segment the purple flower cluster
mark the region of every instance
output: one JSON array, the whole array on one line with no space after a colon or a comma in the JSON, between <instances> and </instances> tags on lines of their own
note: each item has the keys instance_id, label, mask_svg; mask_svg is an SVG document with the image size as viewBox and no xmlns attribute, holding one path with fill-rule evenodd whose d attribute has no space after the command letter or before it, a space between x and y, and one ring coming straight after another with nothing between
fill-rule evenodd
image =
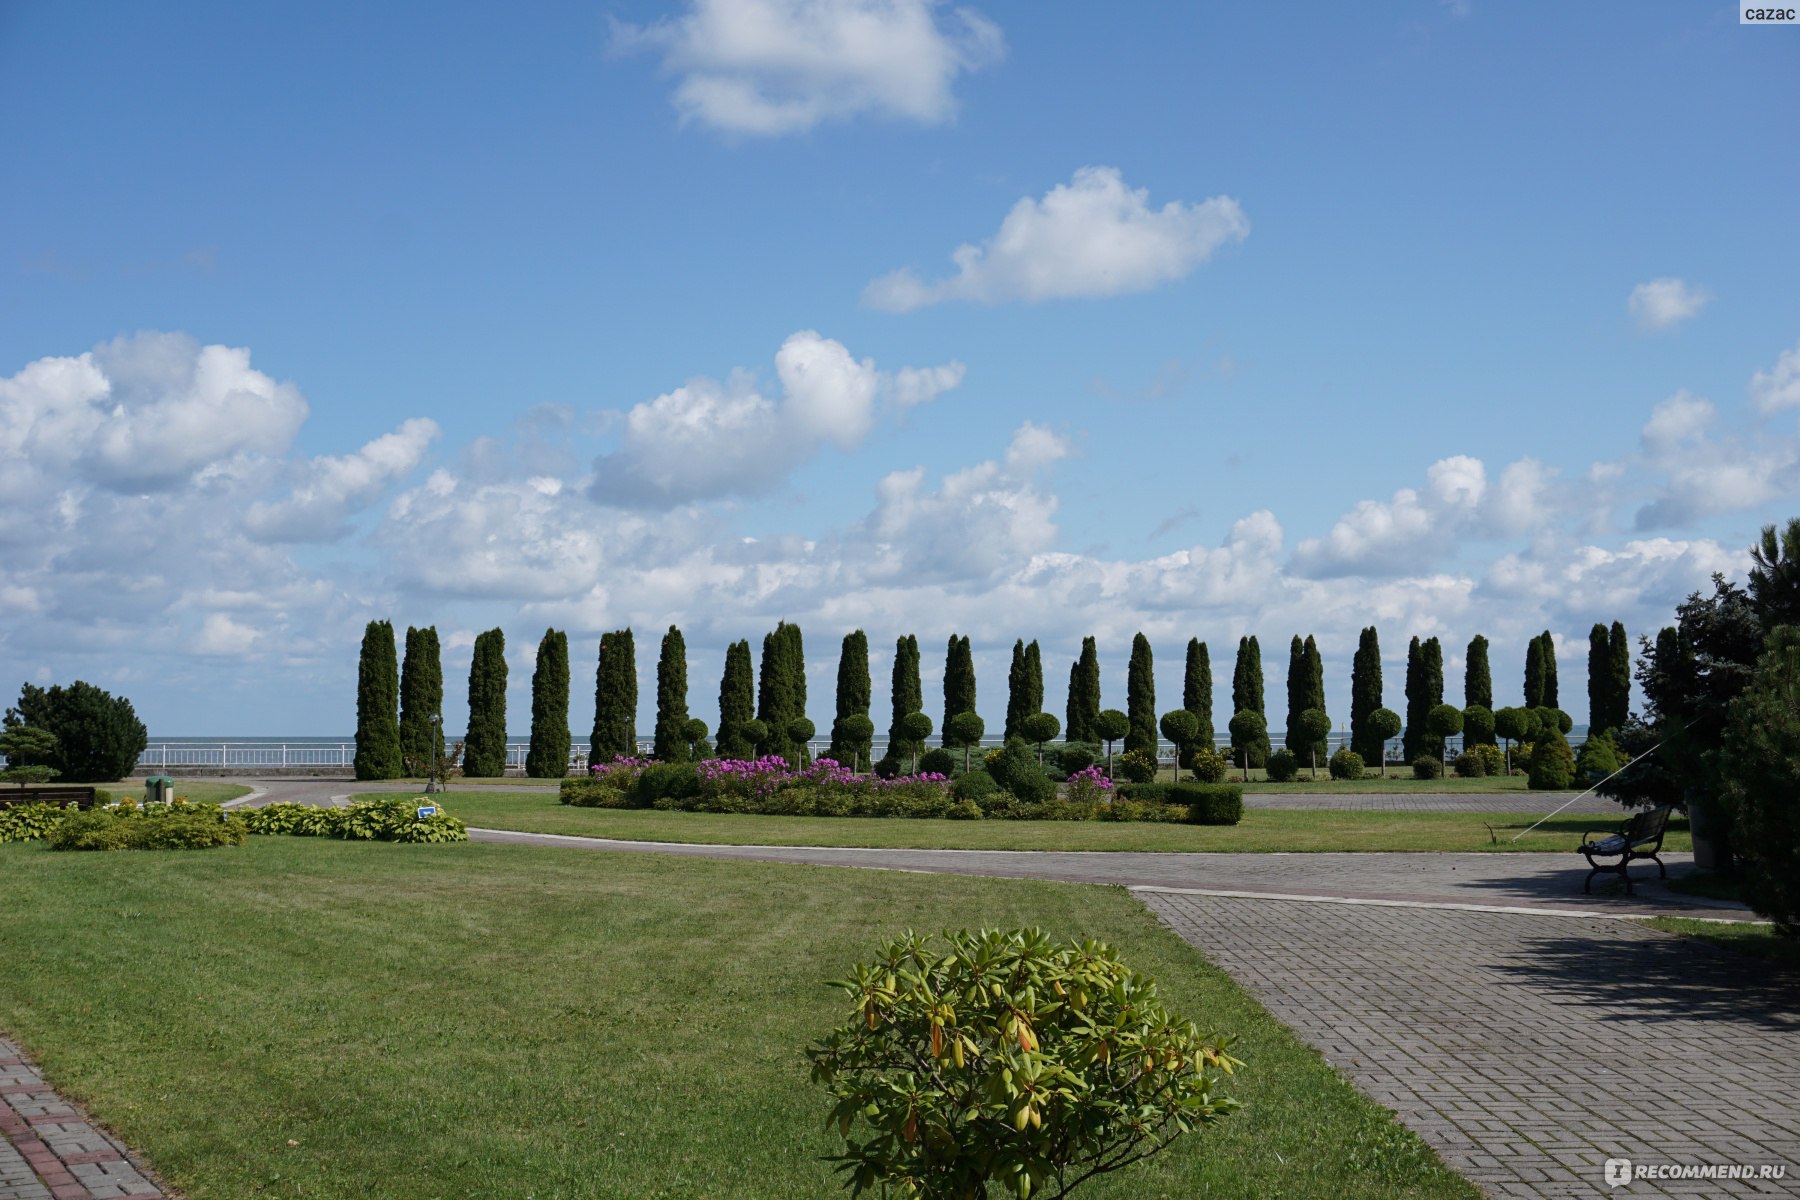
<instances>
[{"instance_id":1,"label":"purple flower cluster","mask_svg":"<svg viewBox=\"0 0 1800 1200\"><path fill-rule=\"evenodd\" d=\"M948 778L941 774L926 772L889 779L857 775L833 759L821 757L802 770L795 770L780 756L771 755L752 760L712 759L700 761L695 767L704 792L741 794L763 797L790 786L834 786L856 791L878 791L920 784L944 784Z\"/></svg>"},{"instance_id":2,"label":"purple flower cluster","mask_svg":"<svg viewBox=\"0 0 1800 1200\"><path fill-rule=\"evenodd\" d=\"M590 768L590 777L596 781L610 781L622 787L627 786L655 761L647 757L616 755L610 762L593 764Z\"/></svg>"},{"instance_id":3,"label":"purple flower cluster","mask_svg":"<svg viewBox=\"0 0 1800 1200\"><path fill-rule=\"evenodd\" d=\"M1114 786L1113 782L1105 773L1095 766L1090 766L1069 776L1068 783L1072 785L1092 786L1102 791L1110 791Z\"/></svg>"}]
</instances>

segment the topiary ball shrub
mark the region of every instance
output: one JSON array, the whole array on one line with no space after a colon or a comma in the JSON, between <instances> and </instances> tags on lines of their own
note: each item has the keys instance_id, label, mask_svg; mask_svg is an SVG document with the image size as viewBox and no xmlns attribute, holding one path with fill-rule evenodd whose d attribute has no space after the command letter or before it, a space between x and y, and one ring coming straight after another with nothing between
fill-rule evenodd
<instances>
[{"instance_id":1,"label":"topiary ball shrub","mask_svg":"<svg viewBox=\"0 0 1800 1200\"><path fill-rule=\"evenodd\" d=\"M1156 778L1158 766L1156 755L1151 751L1143 749L1135 749L1121 754L1115 760L1115 772L1131 782L1142 783L1153 782Z\"/></svg>"},{"instance_id":2,"label":"topiary ball shrub","mask_svg":"<svg viewBox=\"0 0 1800 1200\"><path fill-rule=\"evenodd\" d=\"M1021 1199L1124 1166L1186 1132L1209 1125L1242 1107L1221 1090L1238 1061L1228 1056L1232 1038L1200 1031L1166 1011L1154 981L1129 969L1108 945L1094 941L1056 945L1041 930L945 934L945 946L908 932L834 985L849 998L847 1021L808 1050L813 1079L832 1099L829 1119L846 1143L838 1168L853 1192L876 1191L931 1200L995 1195L1002 1186Z\"/></svg>"},{"instance_id":3,"label":"topiary ball shrub","mask_svg":"<svg viewBox=\"0 0 1800 1200\"><path fill-rule=\"evenodd\" d=\"M897 759L890 754L876 761L872 766L871 771L877 778L891 780L905 771L907 765L904 761Z\"/></svg>"},{"instance_id":4,"label":"topiary ball shrub","mask_svg":"<svg viewBox=\"0 0 1800 1200\"><path fill-rule=\"evenodd\" d=\"M918 773L929 773L950 777L960 765L961 757L944 748L933 748L920 755L918 762Z\"/></svg>"},{"instance_id":5,"label":"topiary ball shrub","mask_svg":"<svg viewBox=\"0 0 1800 1200\"><path fill-rule=\"evenodd\" d=\"M1195 747L1189 753L1189 770L1197 781L1208 783L1219 783L1225 779L1228 768L1225 758L1213 747Z\"/></svg>"},{"instance_id":6,"label":"topiary ball shrub","mask_svg":"<svg viewBox=\"0 0 1800 1200\"><path fill-rule=\"evenodd\" d=\"M1414 778L1422 780L1436 780L1441 778L1443 774L1443 763L1436 757L1429 755L1421 755L1413 760L1411 765Z\"/></svg>"},{"instance_id":7,"label":"topiary ball shrub","mask_svg":"<svg viewBox=\"0 0 1800 1200\"><path fill-rule=\"evenodd\" d=\"M984 770L974 770L957 777L951 784L951 795L959 801L969 801L981 804L1000 793L1001 788L990 773Z\"/></svg>"},{"instance_id":8,"label":"topiary ball shrub","mask_svg":"<svg viewBox=\"0 0 1800 1200\"><path fill-rule=\"evenodd\" d=\"M1620 769L1624 761L1611 737L1604 733L1597 737L1587 739L1575 754L1575 777L1584 787L1593 786Z\"/></svg>"},{"instance_id":9,"label":"topiary ball shrub","mask_svg":"<svg viewBox=\"0 0 1800 1200\"><path fill-rule=\"evenodd\" d=\"M1567 790L1575 781L1575 759L1567 742L1558 734L1540 731L1540 736L1533 745L1527 768L1528 787L1534 790Z\"/></svg>"},{"instance_id":10,"label":"topiary ball shrub","mask_svg":"<svg viewBox=\"0 0 1800 1200\"><path fill-rule=\"evenodd\" d=\"M1341 748L1331 756L1328 765L1329 772L1332 779L1345 780L1359 780L1364 776L1365 765L1361 755L1347 748Z\"/></svg>"},{"instance_id":11,"label":"topiary ball shrub","mask_svg":"<svg viewBox=\"0 0 1800 1200\"><path fill-rule=\"evenodd\" d=\"M1274 782L1289 782L1296 778L1299 768L1298 758L1285 747L1271 753L1266 760L1265 769L1267 780Z\"/></svg>"},{"instance_id":12,"label":"topiary ball shrub","mask_svg":"<svg viewBox=\"0 0 1800 1200\"><path fill-rule=\"evenodd\" d=\"M1013 737L1004 745L998 758L988 763L986 769L1000 789L1021 801L1040 802L1052 799L1056 793L1056 786L1037 764L1035 750L1022 739Z\"/></svg>"},{"instance_id":13,"label":"topiary ball shrub","mask_svg":"<svg viewBox=\"0 0 1800 1200\"><path fill-rule=\"evenodd\" d=\"M1072 775L1094 765L1100 759L1100 751L1098 747L1089 743L1068 742L1051 752L1058 767L1065 775Z\"/></svg>"},{"instance_id":14,"label":"topiary ball shrub","mask_svg":"<svg viewBox=\"0 0 1800 1200\"><path fill-rule=\"evenodd\" d=\"M1453 760L1453 770L1458 777L1467 778L1480 778L1486 775L1486 767L1481 757L1470 750L1465 750Z\"/></svg>"}]
</instances>

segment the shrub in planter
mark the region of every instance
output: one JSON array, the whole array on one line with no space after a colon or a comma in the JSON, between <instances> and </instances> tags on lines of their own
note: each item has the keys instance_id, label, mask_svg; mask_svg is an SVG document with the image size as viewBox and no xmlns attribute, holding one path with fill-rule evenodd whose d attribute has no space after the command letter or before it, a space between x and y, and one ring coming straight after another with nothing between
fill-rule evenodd
<instances>
[{"instance_id":1,"label":"shrub in planter","mask_svg":"<svg viewBox=\"0 0 1800 1200\"><path fill-rule=\"evenodd\" d=\"M1218 783L1225 779L1228 767L1225 757L1209 746L1193 747L1189 752L1188 763L1190 772L1196 781L1207 783Z\"/></svg>"},{"instance_id":2,"label":"shrub in planter","mask_svg":"<svg viewBox=\"0 0 1800 1200\"><path fill-rule=\"evenodd\" d=\"M960 764L960 757L943 748L933 748L920 755L918 762L918 772L942 775L948 777L954 773Z\"/></svg>"},{"instance_id":3,"label":"shrub in planter","mask_svg":"<svg viewBox=\"0 0 1800 1200\"><path fill-rule=\"evenodd\" d=\"M1360 754L1347 748L1341 748L1329 758L1328 768L1331 778L1339 780L1358 780L1363 777L1365 770L1364 760Z\"/></svg>"},{"instance_id":4,"label":"shrub in planter","mask_svg":"<svg viewBox=\"0 0 1800 1200\"><path fill-rule=\"evenodd\" d=\"M1421 755L1413 760L1411 765L1414 778L1422 780L1436 780L1441 778L1443 774L1443 764L1441 760L1431 755Z\"/></svg>"},{"instance_id":5,"label":"shrub in planter","mask_svg":"<svg viewBox=\"0 0 1800 1200\"><path fill-rule=\"evenodd\" d=\"M998 760L989 764L986 770L1001 788L1023 802L1044 802L1054 797L1056 788L1038 765L1034 751L1023 739L1014 738L1007 741Z\"/></svg>"},{"instance_id":6,"label":"shrub in planter","mask_svg":"<svg viewBox=\"0 0 1800 1200\"><path fill-rule=\"evenodd\" d=\"M1300 766L1297 757L1285 747L1270 754L1265 763L1265 769L1268 780L1276 782L1288 782L1296 778Z\"/></svg>"},{"instance_id":7,"label":"shrub in planter","mask_svg":"<svg viewBox=\"0 0 1800 1200\"><path fill-rule=\"evenodd\" d=\"M1464 750L1453 761L1453 770L1458 777L1467 778L1477 778L1486 776L1486 767L1481 757L1470 750Z\"/></svg>"},{"instance_id":8,"label":"shrub in planter","mask_svg":"<svg viewBox=\"0 0 1800 1200\"><path fill-rule=\"evenodd\" d=\"M854 1006L852 1018L808 1049L813 1081L825 1088L832 1102L829 1119L847 1143L839 1166L852 1190L937 1198L989 1196L1003 1186L1023 1199L1060 1183L1110 1171L1186 1132L1207 1126L1242 1107L1223 1093L1224 1077L1240 1064L1229 1056L1231 1038L1200 1032L1165 1009L1153 981L1129 969L1111 948L1094 941L1058 945L1039 930L946 934L947 947L911 934L891 943L836 984Z\"/></svg>"},{"instance_id":9,"label":"shrub in planter","mask_svg":"<svg viewBox=\"0 0 1800 1200\"><path fill-rule=\"evenodd\" d=\"M1124 752L1117 757L1115 772L1131 782L1148 783L1155 780L1158 767L1156 755L1151 751L1140 748Z\"/></svg>"},{"instance_id":10,"label":"shrub in planter","mask_svg":"<svg viewBox=\"0 0 1800 1200\"><path fill-rule=\"evenodd\" d=\"M975 770L958 777L951 783L951 794L957 800L982 804L1000 792L1000 786L989 772L982 770Z\"/></svg>"}]
</instances>

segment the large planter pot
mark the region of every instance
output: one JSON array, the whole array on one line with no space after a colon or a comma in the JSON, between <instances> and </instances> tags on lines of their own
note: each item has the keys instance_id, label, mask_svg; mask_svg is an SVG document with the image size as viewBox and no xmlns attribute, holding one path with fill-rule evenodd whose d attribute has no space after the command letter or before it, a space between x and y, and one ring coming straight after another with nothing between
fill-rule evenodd
<instances>
[{"instance_id":1,"label":"large planter pot","mask_svg":"<svg viewBox=\"0 0 1800 1200\"><path fill-rule=\"evenodd\" d=\"M1690 791L1685 797L1696 867L1721 872L1731 871L1733 864L1723 815L1718 810L1717 801Z\"/></svg>"}]
</instances>

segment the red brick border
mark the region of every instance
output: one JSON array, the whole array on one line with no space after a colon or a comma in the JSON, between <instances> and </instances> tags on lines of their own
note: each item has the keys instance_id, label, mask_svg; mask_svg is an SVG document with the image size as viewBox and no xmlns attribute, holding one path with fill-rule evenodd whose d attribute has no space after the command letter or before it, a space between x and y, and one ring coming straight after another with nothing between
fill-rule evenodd
<instances>
[{"instance_id":1,"label":"red brick border","mask_svg":"<svg viewBox=\"0 0 1800 1200\"><path fill-rule=\"evenodd\" d=\"M0 1036L0 1138L11 1145L48 1190L53 1200L174 1200L115 1139L91 1122L82 1110L56 1093L14 1044Z\"/></svg>"}]
</instances>

